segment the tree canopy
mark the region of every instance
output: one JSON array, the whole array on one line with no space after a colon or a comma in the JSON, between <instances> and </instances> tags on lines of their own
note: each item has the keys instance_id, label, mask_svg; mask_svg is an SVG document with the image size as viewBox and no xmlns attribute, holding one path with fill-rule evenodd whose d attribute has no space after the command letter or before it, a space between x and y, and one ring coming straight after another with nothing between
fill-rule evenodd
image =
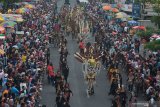
<instances>
[{"instance_id":1,"label":"tree canopy","mask_svg":"<svg viewBox=\"0 0 160 107\"><path fill-rule=\"evenodd\" d=\"M160 50L160 40L153 40L155 41L148 42L145 46L145 48L153 51L157 51Z\"/></svg>"}]
</instances>

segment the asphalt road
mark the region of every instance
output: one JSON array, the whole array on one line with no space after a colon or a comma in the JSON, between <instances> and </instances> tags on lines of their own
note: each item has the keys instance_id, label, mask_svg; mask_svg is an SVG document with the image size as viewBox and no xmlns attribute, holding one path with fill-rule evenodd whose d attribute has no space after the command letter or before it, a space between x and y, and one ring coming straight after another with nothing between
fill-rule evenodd
<instances>
[{"instance_id":1,"label":"asphalt road","mask_svg":"<svg viewBox=\"0 0 160 107\"><path fill-rule=\"evenodd\" d=\"M78 52L78 46L75 40L72 40L71 37L69 37L67 38L68 42L68 50L70 54L68 57L68 63L70 70L69 79L68 79L72 92L73 90L73 95L70 100L70 103L71 107L111 107L111 96L108 96L109 88L110 90L110 84L107 78L106 77L106 71L102 68L101 72L100 73L97 77L97 83L95 87L95 95L94 95L89 98L87 96L86 92L87 86L84 80L82 70L82 64L75 59L74 56L74 54L77 50ZM47 79L45 78L42 94L42 104L48 105L46 106L49 107L56 107L55 104L55 98L56 96L54 87L53 87L47 83ZM50 54L51 59L50 59L55 67L58 68L59 58L58 48L51 48ZM60 8L62 4L63 6L64 1L60 0L58 2L58 8ZM76 2L76 0L71 0L71 6L75 6L74 5ZM123 77L123 74L122 75Z\"/></svg>"}]
</instances>

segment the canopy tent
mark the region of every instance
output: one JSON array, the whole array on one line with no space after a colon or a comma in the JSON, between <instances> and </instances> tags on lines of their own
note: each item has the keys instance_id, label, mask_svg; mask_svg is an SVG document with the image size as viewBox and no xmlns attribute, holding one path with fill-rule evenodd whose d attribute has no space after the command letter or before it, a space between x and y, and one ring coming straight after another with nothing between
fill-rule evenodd
<instances>
[{"instance_id":1,"label":"canopy tent","mask_svg":"<svg viewBox=\"0 0 160 107\"><path fill-rule=\"evenodd\" d=\"M79 2L89 3L88 2L88 0L79 0Z\"/></svg>"}]
</instances>

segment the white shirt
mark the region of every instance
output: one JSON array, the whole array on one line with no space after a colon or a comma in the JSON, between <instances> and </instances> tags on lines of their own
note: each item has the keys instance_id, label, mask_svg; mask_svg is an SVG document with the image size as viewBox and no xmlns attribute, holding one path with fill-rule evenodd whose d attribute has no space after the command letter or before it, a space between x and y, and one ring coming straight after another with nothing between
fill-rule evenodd
<instances>
[{"instance_id":1,"label":"white shirt","mask_svg":"<svg viewBox=\"0 0 160 107\"><path fill-rule=\"evenodd\" d=\"M128 27L124 27L124 31L127 32L128 31Z\"/></svg>"},{"instance_id":2,"label":"white shirt","mask_svg":"<svg viewBox=\"0 0 160 107\"><path fill-rule=\"evenodd\" d=\"M150 89L153 87L150 86L146 91L147 96L148 95L150 91Z\"/></svg>"}]
</instances>

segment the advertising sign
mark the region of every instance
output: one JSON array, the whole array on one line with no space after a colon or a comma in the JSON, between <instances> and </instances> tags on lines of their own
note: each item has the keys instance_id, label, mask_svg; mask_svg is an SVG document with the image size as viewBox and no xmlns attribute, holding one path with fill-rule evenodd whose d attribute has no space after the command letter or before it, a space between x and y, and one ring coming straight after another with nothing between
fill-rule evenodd
<instances>
[{"instance_id":1,"label":"advertising sign","mask_svg":"<svg viewBox=\"0 0 160 107\"><path fill-rule=\"evenodd\" d=\"M24 31L16 31L16 34L19 35L23 35L24 33Z\"/></svg>"},{"instance_id":2,"label":"advertising sign","mask_svg":"<svg viewBox=\"0 0 160 107\"><path fill-rule=\"evenodd\" d=\"M122 4L121 9L122 10L128 12L132 12L132 4Z\"/></svg>"},{"instance_id":3,"label":"advertising sign","mask_svg":"<svg viewBox=\"0 0 160 107\"><path fill-rule=\"evenodd\" d=\"M137 18L139 18L141 14L141 4L133 4L132 9L132 17Z\"/></svg>"}]
</instances>

